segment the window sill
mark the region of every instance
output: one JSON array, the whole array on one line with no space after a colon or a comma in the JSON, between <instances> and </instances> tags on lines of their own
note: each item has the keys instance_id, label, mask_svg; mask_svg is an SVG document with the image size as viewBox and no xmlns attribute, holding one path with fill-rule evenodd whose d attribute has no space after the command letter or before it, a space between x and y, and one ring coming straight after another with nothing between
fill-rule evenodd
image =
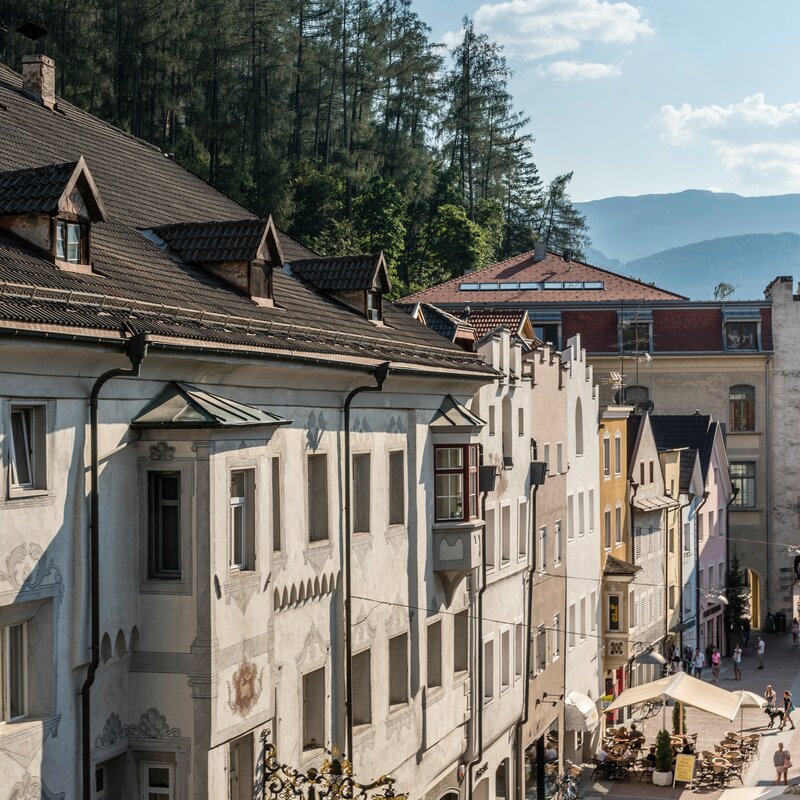
<instances>
[{"instance_id":1,"label":"window sill","mask_svg":"<svg viewBox=\"0 0 800 800\"><path fill-rule=\"evenodd\" d=\"M49 491L47 488L35 487L9 487L7 499L12 500L24 498L37 498L49 495Z\"/></svg>"},{"instance_id":2,"label":"window sill","mask_svg":"<svg viewBox=\"0 0 800 800\"><path fill-rule=\"evenodd\" d=\"M306 545L306 549L318 549L331 548L332 544L330 538L320 540L308 541Z\"/></svg>"},{"instance_id":3,"label":"window sill","mask_svg":"<svg viewBox=\"0 0 800 800\"><path fill-rule=\"evenodd\" d=\"M759 507L755 506L751 507L738 506L731 506L729 509L730 512L760 512L764 510Z\"/></svg>"},{"instance_id":4,"label":"window sill","mask_svg":"<svg viewBox=\"0 0 800 800\"><path fill-rule=\"evenodd\" d=\"M324 747L318 746L319 747L309 748L303 747L302 758L304 762L313 760L318 758L323 755L325 751Z\"/></svg>"},{"instance_id":5,"label":"window sill","mask_svg":"<svg viewBox=\"0 0 800 800\"><path fill-rule=\"evenodd\" d=\"M408 710L409 708L409 704L408 699L402 703L398 703L390 704L388 712L390 716L398 715Z\"/></svg>"},{"instance_id":6,"label":"window sill","mask_svg":"<svg viewBox=\"0 0 800 800\"><path fill-rule=\"evenodd\" d=\"M139 587L140 594L181 594L188 595L192 594L192 588L188 581L183 577L179 579L167 578L148 577L141 581Z\"/></svg>"}]
</instances>

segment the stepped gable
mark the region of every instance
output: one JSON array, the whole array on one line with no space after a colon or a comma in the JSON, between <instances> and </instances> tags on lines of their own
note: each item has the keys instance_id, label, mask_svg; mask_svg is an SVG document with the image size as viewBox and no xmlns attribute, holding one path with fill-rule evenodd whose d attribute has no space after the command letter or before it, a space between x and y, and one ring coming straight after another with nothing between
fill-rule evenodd
<instances>
[{"instance_id":1,"label":"stepped gable","mask_svg":"<svg viewBox=\"0 0 800 800\"><path fill-rule=\"evenodd\" d=\"M165 346L182 346L174 339L220 343L232 354L274 355L301 360L323 355L335 363L369 367L388 360L394 369L428 369L433 375L448 371L483 376L493 372L481 359L438 336L388 303L380 326L280 269L273 270L274 307L261 306L210 272L160 248L143 233L166 226L205 223L223 223L244 236L235 246L243 244L250 225L262 224L256 216L148 144L59 99L56 111L43 107L21 91L21 76L0 64L0 173L70 164L85 159L104 204L107 221L91 226L92 273L60 271L51 260L12 234L0 231L0 329L41 331L46 325L49 335L89 336L119 343L132 330L146 330L171 341ZM316 258L315 254L282 233L279 238L285 262Z\"/></svg>"}]
</instances>

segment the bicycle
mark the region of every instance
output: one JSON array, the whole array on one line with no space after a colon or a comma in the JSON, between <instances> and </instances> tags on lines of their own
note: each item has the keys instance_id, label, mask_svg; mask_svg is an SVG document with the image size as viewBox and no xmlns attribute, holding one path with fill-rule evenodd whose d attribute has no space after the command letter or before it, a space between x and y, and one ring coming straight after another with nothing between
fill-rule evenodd
<instances>
[{"instance_id":1,"label":"bicycle","mask_svg":"<svg viewBox=\"0 0 800 800\"><path fill-rule=\"evenodd\" d=\"M641 704L638 708L638 716L639 722L655 716L661 711L662 705L662 700L650 700Z\"/></svg>"},{"instance_id":2,"label":"bicycle","mask_svg":"<svg viewBox=\"0 0 800 800\"><path fill-rule=\"evenodd\" d=\"M566 771L558 778L558 786L557 791L558 797L562 800L575 800L579 797L578 782L582 773L582 769L574 764L569 760L565 760Z\"/></svg>"}]
</instances>

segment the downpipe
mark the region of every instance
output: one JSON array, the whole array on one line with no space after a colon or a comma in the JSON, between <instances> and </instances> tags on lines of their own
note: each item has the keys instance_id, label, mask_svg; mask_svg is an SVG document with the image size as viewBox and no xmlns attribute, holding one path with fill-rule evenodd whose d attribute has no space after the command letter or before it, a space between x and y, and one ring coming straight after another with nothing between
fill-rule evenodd
<instances>
[{"instance_id":1,"label":"downpipe","mask_svg":"<svg viewBox=\"0 0 800 800\"><path fill-rule=\"evenodd\" d=\"M345 526L344 549L344 627L345 661L345 734L346 740L345 753L352 765L354 761L352 705L353 696L352 677L352 637L351 632L352 616L351 550L352 528L351 503L352 499L351 472L350 411L352 402L358 394L366 392L381 392L390 370L390 362L383 362L372 371L377 385L356 386L346 397L343 408L344 414L344 508Z\"/></svg>"},{"instance_id":2,"label":"downpipe","mask_svg":"<svg viewBox=\"0 0 800 800\"><path fill-rule=\"evenodd\" d=\"M91 711L91 692L99 662L99 541L100 523L99 519L98 404L100 391L109 380L121 377L139 377L141 364L147 354L148 334L140 332L125 342L124 351L131 364L130 368L117 368L106 371L96 379L89 396L90 418L90 509L89 542L90 577L89 581L90 599L90 659L85 680L81 689L81 719L82 795L85 800L92 800L90 741Z\"/></svg>"},{"instance_id":3,"label":"downpipe","mask_svg":"<svg viewBox=\"0 0 800 800\"><path fill-rule=\"evenodd\" d=\"M700 546L698 526L698 520L700 511L707 501L710 495L708 491L703 492L702 500L695 510L695 567L694 571L695 579L695 649L700 649L701 625L701 612L700 608L701 590L699 576L700 552Z\"/></svg>"}]
</instances>

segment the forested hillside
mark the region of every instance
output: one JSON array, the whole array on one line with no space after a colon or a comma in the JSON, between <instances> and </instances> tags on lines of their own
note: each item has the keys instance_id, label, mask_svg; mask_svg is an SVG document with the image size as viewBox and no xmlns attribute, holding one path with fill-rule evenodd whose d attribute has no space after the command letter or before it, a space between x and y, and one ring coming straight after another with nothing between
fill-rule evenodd
<instances>
[{"instance_id":1,"label":"forested hillside","mask_svg":"<svg viewBox=\"0 0 800 800\"><path fill-rule=\"evenodd\" d=\"M254 211L273 215L280 227L322 254L384 249L394 274L396 296L530 248L541 237L555 249L570 247L580 254L589 243L584 221L568 199L569 173L543 186L534 163L528 117L515 106L508 87L510 72L500 47L475 31L465 19L463 42L450 54L434 42L426 23L412 11L408 0L73 0L0 0L0 60L15 68L31 44L14 30L30 18L50 31L39 46L57 61L57 89L64 98L152 143Z\"/></svg>"}]
</instances>

